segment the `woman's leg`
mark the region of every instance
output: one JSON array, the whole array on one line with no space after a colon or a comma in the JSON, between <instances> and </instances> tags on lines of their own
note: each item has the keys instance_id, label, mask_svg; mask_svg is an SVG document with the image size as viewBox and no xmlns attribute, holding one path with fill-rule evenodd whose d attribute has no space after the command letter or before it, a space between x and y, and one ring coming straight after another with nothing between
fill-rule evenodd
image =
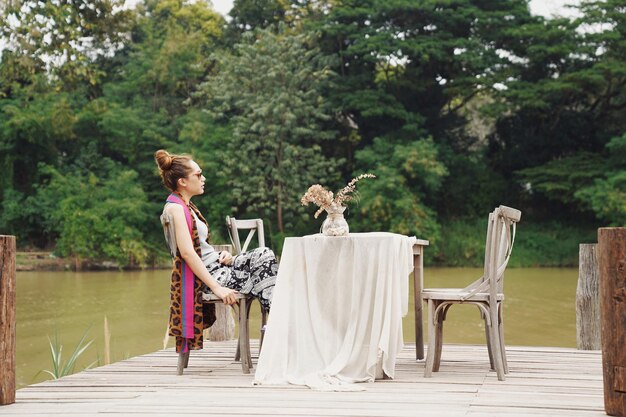
<instances>
[{"instance_id":1,"label":"woman's leg","mask_svg":"<svg viewBox=\"0 0 626 417\"><path fill-rule=\"evenodd\" d=\"M271 304L278 268L276 258L272 250L264 247L242 253L234 258L232 268L234 277L233 281L237 282L241 287L239 291L246 294L250 294L258 298L264 310L269 311Z\"/></svg>"},{"instance_id":2,"label":"woman's leg","mask_svg":"<svg viewBox=\"0 0 626 417\"><path fill-rule=\"evenodd\" d=\"M243 294L250 294L259 299L264 310L268 312L270 308L278 267L275 255L271 249L263 247L242 253L234 257L232 265L228 266L215 262L206 267L212 275L221 285L238 291Z\"/></svg>"}]
</instances>

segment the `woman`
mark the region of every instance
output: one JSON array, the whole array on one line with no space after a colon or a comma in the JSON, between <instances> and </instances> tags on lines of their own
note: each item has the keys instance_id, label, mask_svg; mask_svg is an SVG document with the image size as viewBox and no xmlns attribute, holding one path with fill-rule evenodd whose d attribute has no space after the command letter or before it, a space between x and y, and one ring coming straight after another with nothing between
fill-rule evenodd
<instances>
[{"instance_id":1,"label":"woman","mask_svg":"<svg viewBox=\"0 0 626 417\"><path fill-rule=\"evenodd\" d=\"M174 267L172 274L170 320L170 335L176 336L177 353L202 348L202 330L211 325L214 320L214 314L203 307L202 292L210 291L229 305L235 304L237 293L250 294L258 298L264 310L269 312L277 271L277 262L274 254L269 248L258 248L234 257L226 251L218 252L209 244L210 232L207 222L196 207L191 201L192 197L203 194L205 181L201 168L190 156L169 154L166 150L158 150L154 155L163 183L172 192L165 203L164 214L173 221L176 246Z\"/></svg>"}]
</instances>

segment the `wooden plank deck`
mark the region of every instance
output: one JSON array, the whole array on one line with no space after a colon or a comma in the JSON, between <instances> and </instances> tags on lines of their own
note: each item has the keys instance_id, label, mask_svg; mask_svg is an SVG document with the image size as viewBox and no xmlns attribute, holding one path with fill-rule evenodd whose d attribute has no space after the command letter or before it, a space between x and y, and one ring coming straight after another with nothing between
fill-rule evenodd
<instances>
[{"instance_id":1,"label":"wooden plank deck","mask_svg":"<svg viewBox=\"0 0 626 417\"><path fill-rule=\"evenodd\" d=\"M164 350L72 375L56 381L48 381L17 390L17 403L0 408L1 416L89 416L103 414L134 416L148 415L295 416L531 416L604 417L601 357L600 351L580 351L565 348L507 347L510 372L505 382L499 382L494 372L490 372L485 346L463 345L444 345L440 372L428 379L423 377L424 361L415 362L414 346L407 345L398 358L395 379L364 384L365 392L320 392L297 386L278 387L252 386L253 374L242 375L240 364L232 360L235 348L234 342L206 342L204 351L192 352L189 365L183 376L176 376L177 355L170 349ZM258 352L254 343L253 352Z\"/></svg>"}]
</instances>

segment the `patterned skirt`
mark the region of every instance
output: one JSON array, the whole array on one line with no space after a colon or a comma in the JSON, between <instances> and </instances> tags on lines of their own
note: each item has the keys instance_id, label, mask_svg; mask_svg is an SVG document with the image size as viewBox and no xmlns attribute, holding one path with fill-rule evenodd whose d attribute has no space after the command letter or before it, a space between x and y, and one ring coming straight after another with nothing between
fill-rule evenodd
<instances>
[{"instance_id":1,"label":"patterned skirt","mask_svg":"<svg viewBox=\"0 0 626 417\"><path fill-rule=\"evenodd\" d=\"M278 266L275 255L271 249L263 247L244 252L234 257L232 265L223 265L216 261L206 267L211 274L222 286L236 290L243 294L249 294L259 299L260 302L265 311L269 312L271 304L278 268Z\"/></svg>"}]
</instances>

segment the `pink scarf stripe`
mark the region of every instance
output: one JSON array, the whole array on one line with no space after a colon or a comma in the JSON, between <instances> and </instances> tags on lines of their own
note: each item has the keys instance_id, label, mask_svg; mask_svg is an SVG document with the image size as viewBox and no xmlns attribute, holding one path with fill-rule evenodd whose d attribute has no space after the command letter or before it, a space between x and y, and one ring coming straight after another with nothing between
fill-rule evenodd
<instances>
[{"instance_id":1,"label":"pink scarf stripe","mask_svg":"<svg viewBox=\"0 0 626 417\"><path fill-rule=\"evenodd\" d=\"M187 263L181 260L182 262L182 289L181 293L182 327L183 337L188 338L194 338L194 305L195 301L194 286L195 277L192 270ZM172 193L167 199L168 202L178 204L182 206L184 211L187 224L190 235L192 237L193 223L192 216L189 208L180 197Z\"/></svg>"}]
</instances>

